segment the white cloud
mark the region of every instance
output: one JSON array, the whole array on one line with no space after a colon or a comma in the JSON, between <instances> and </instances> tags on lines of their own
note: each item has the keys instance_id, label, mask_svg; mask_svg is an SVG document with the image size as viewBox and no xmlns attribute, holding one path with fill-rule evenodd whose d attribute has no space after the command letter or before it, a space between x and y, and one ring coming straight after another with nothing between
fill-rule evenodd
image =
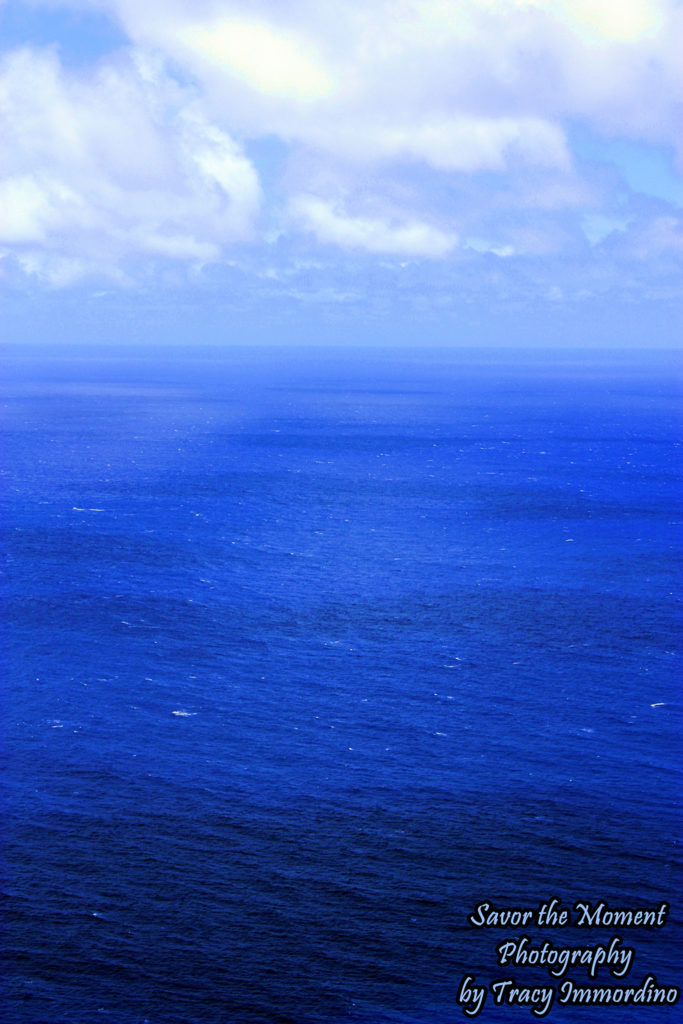
<instances>
[{"instance_id":1,"label":"white cloud","mask_svg":"<svg viewBox=\"0 0 683 1024\"><path fill-rule=\"evenodd\" d=\"M558 255L586 242L581 226L624 216L618 176L601 173L571 152L577 126L594 137L621 139L682 152L680 129L683 71L679 56L683 10L676 0L338 0L333 4L296 0L31 0L36 4L77 6L81 12L107 10L130 39L130 48L82 72L65 71L55 52L28 49L6 56L0 66L0 114L6 122L4 156L0 158L0 241L18 248L26 270L55 284L94 268L122 279L131 261L173 260L199 264L226 258L232 247L253 239L267 250L265 263L291 243L313 249L316 242L358 252L443 260L457 249L456 231L472 248L508 257ZM638 237L656 247L669 229L653 227ZM265 197L247 151L263 169Z\"/></svg>"},{"instance_id":2,"label":"white cloud","mask_svg":"<svg viewBox=\"0 0 683 1024\"><path fill-rule=\"evenodd\" d=\"M46 241L51 227L56 226L66 210L70 209L72 218L80 205L78 196L64 185L54 182L40 182L30 175L19 175L0 180L0 240L6 243L41 243Z\"/></svg>"},{"instance_id":3,"label":"white cloud","mask_svg":"<svg viewBox=\"0 0 683 1024\"><path fill-rule=\"evenodd\" d=\"M266 95L304 101L319 98L331 91L332 83L329 76L315 56L307 53L301 43L277 32L268 25L231 19L221 18L214 22L191 24L179 30L177 38L200 62L205 60L218 69L244 80L249 86Z\"/></svg>"},{"instance_id":4,"label":"white cloud","mask_svg":"<svg viewBox=\"0 0 683 1024\"><path fill-rule=\"evenodd\" d=\"M218 258L224 245L250 238L260 202L260 189L255 171L237 144L224 131L207 120L197 99L166 78L153 62L125 58L100 65L89 77L79 77L62 70L55 52L25 49L6 56L0 65L0 93L5 143L0 161L0 242L28 247L22 262L29 272L60 282L90 268L116 276L124 260L142 254L202 262ZM70 270L52 275L34 253L38 244L51 254L50 267L66 260Z\"/></svg>"},{"instance_id":5,"label":"white cloud","mask_svg":"<svg viewBox=\"0 0 683 1024\"><path fill-rule=\"evenodd\" d=\"M39 250L29 250L24 252L19 256L18 263L27 275L36 278L52 287L58 288L67 287L77 283L94 270L93 265L75 257L70 258ZM123 284L127 283L124 275L109 268L99 268L106 274Z\"/></svg>"},{"instance_id":6,"label":"white cloud","mask_svg":"<svg viewBox=\"0 0 683 1024\"><path fill-rule=\"evenodd\" d=\"M185 65L220 103L229 97L240 108L230 113L238 119L246 113L252 128L278 130L304 141L324 145L335 137L330 125L348 139L354 124L365 139L367 127L405 130L414 137L421 126L445 124L451 119L505 118L556 122L565 116L582 117L639 134L654 127L670 141L678 136L675 99L680 98L681 75L675 49L677 33L680 43L681 11L672 0L454 0L339 0L331 7L305 0L294 3L198 2L194 0L110 0L134 42L157 46ZM318 99L307 111L280 103L282 99ZM649 125L643 121L642 110L649 110Z\"/></svg>"},{"instance_id":7,"label":"white cloud","mask_svg":"<svg viewBox=\"0 0 683 1024\"><path fill-rule=\"evenodd\" d=\"M378 147L384 149L387 157L406 156L422 159L436 169L450 171L475 172L481 170L504 171L510 162L519 161L540 166L568 167L570 160L563 132L558 127L539 118L527 117L509 117L489 118L468 116L417 125L413 130L397 129L387 130L378 135Z\"/></svg>"},{"instance_id":8,"label":"white cloud","mask_svg":"<svg viewBox=\"0 0 683 1024\"><path fill-rule=\"evenodd\" d=\"M654 34L661 29L666 5L655 0L591 0L525 0L531 5L539 8L565 24L585 41L591 44L607 44L612 42L629 43Z\"/></svg>"},{"instance_id":9,"label":"white cloud","mask_svg":"<svg viewBox=\"0 0 683 1024\"><path fill-rule=\"evenodd\" d=\"M391 224L379 218L353 216L340 212L329 202L314 196L298 196L291 202L290 211L293 219L305 229L313 233L319 241L334 244L346 249L358 249L366 252L432 258L445 257L457 244L457 237L417 220L412 220Z\"/></svg>"}]
</instances>

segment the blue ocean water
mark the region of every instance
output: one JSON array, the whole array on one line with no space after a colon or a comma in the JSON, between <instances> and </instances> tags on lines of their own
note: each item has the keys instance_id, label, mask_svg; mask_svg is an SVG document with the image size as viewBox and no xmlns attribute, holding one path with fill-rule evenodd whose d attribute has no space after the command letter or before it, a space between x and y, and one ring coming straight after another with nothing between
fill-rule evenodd
<instances>
[{"instance_id":1,"label":"blue ocean water","mask_svg":"<svg viewBox=\"0 0 683 1024\"><path fill-rule=\"evenodd\" d=\"M520 930L473 928L466 919L479 903L530 908L551 897L626 908L672 906L664 928L619 931L636 952L626 983L680 984L680 762L680 387L671 354L575 352L86 349L7 349L3 382L3 515L6 531L3 793L4 1024L343 1024L443 1024L466 1019L456 997L464 974L482 983L513 976L520 986L551 982L545 968L497 966L496 945ZM681 1002L672 1007L552 1007L548 1020L681 1021ZM615 928L527 930L533 941L576 946L610 941ZM528 1006L495 1006L490 994L480 1020L533 1021ZM591 983L616 984L605 967ZM568 975L587 985L585 967Z\"/></svg>"}]
</instances>

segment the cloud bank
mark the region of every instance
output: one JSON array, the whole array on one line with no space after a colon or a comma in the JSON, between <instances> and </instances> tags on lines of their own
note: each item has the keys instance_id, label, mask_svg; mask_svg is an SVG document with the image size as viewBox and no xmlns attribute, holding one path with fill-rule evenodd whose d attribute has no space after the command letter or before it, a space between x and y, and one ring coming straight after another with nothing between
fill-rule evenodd
<instances>
[{"instance_id":1,"label":"cloud bank","mask_svg":"<svg viewBox=\"0 0 683 1024\"><path fill-rule=\"evenodd\" d=\"M208 268L240 262L261 277L291 278L304 256L329 266L332 280L336 261L407 261L450 267L453 283L473 261L496 260L502 268L517 266L548 290L534 260L553 267L560 294L591 294L609 280L631 288L635 263L648 260L647 289L657 275L670 286L672 262L680 259L681 193L661 182L680 182L683 159L681 136L683 9L672 0L340 0L333 5L267 0L63 0L50 0L50 25L65 24L54 40L14 39L0 55L0 114L5 145L0 160L0 264L53 288L101 279L129 286L162 279L171 267L197 279ZM108 19L116 44L88 52L88 19ZM77 47L68 30L77 16L84 27ZM0 7L4 19L25 5L14 0ZM31 5L34 26L40 23L41 3Z\"/></svg>"}]
</instances>

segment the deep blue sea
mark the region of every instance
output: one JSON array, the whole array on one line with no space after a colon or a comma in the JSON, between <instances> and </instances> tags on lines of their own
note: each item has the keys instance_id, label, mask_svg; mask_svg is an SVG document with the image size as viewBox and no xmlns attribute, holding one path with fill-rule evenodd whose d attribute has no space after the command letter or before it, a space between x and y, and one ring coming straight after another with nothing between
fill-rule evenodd
<instances>
[{"instance_id":1,"label":"deep blue sea","mask_svg":"<svg viewBox=\"0 0 683 1024\"><path fill-rule=\"evenodd\" d=\"M554 351L74 348L6 348L2 384L5 677L3 685L3 1024L450 1024L467 1019L457 999L463 975L483 985L511 977L520 990L553 983L546 967L497 965L497 945L525 934L536 946L593 947L618 935L635 953L627 978L574 965L565 975L580 985L638 985L651 973L661 986L681 985L680 737L681 375L670 353ZM662 928L577 927L555 928L476 928L467 919L477 906L532 908L553 897L570 910L577 900L617 908L671 907ZM670 1006L564 1006L555 999L547 1020L580 1024L683 1020L682 1001ZM481 1021L533 1022L530 1005L496 1005L489 991Z\"/></svg>"}]
</instances>

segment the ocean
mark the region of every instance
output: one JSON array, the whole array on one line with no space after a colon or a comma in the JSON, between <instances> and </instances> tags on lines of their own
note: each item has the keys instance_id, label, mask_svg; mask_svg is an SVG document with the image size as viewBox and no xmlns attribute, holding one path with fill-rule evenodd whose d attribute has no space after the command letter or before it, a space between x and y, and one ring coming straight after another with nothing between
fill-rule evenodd
<instances>
[{"instance_id":1,"label":"ocean","mask_svg":"<svg viewBox=\"0 0 683 1024\"><path fill-rule=\"evenodd\" d=\"M2 383L2 505L5 524L3 738L3 1024L451 1024L474 1016L466 984L486 989L479 1020L509 1022L547 1019L580 1024L683 1020L673 988L682 984L680 816L680 373L670 352L442 349L412 350L74 347L5 347ZM622 977L578 960L558 977L546 963L500 963L499 945L522 937L539 950L631 948ZM563 1001L563 983L638 988L651 975L669 1003L586 1005ZM489 912L532 909L524 925L472 923L483 903ZM539 922L538 910L553 899L569 912L565 926ZM659 924L637 924L634 911L655 908ZM602 915L580 926L581 904Z\"/></svg>"}]
</instances>

